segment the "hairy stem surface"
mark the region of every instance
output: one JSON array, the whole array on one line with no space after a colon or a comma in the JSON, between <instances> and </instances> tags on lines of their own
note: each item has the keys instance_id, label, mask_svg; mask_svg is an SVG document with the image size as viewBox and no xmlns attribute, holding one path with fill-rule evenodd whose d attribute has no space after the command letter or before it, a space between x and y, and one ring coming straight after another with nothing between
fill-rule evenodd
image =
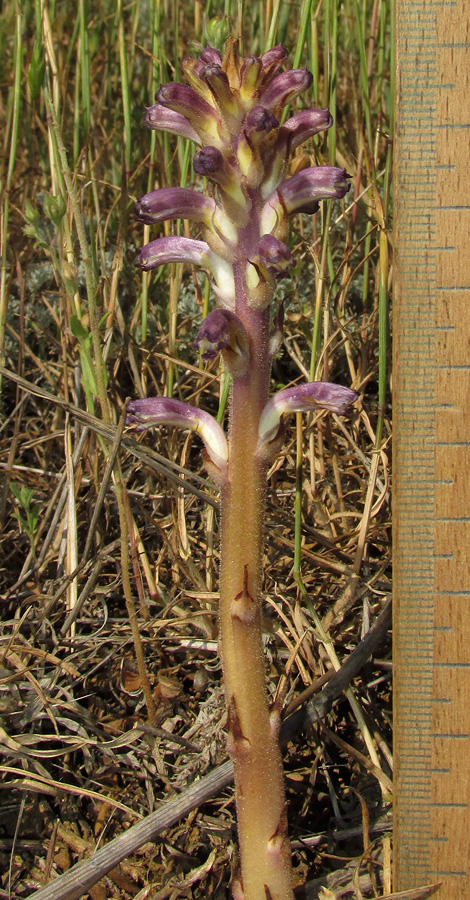
<instances>
[{"instance_id":1,"label":"hairy stem surface","mask_svg":"<svg viewBox=\"0 0 470 900\"><path fill-rule=\"evenodd\" d=\"M229 750L233 760L242 874L238 885L234 876L234 896L250 900L293 898L289 842L287 834L282 762L278 741L279 711L269 709L267 694L261 619L263 532L266 490L266 465L256 457L260 414L267 400L269 376L269 312L251 309L246 303L241 272L235 267L237 313L244 323L250 340L250 371L245 377L234 379L231 402L228 474L222 489L221 534L220 611L222 656L228 712Z\"/></svg>"}]
</instances>

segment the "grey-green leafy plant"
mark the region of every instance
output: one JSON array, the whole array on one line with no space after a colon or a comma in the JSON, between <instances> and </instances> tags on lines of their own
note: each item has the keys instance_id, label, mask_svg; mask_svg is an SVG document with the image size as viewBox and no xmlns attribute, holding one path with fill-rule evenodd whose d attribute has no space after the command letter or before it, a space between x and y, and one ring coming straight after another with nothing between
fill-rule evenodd
<instances>
[{"instance_id":1,"label":"grey-green leafy plant","mask_svg":"<svg viewBox=\"0 0 470 900\"><path fill-rule=\"evenodd\" d=\"M39 519L40 506L37 504L33 504L33 499L34 491L28 488L23 484L20 489L12 482L10 486L19 506L14 510L14 514L20 526L29 539L33 556L35 558L35 542Z\"/></svg>"},{"instance_id":2,"label":"grey-green leafy plant","mask_svg":"<svg viewBox=\"0 0 470 900\"><path fill-rule=\"evenodd\" d=\"M286 178L291 152L314 134L331 126L332 118L327 109L306 109L281 122L284 107L311 85L312 76L305 68L280 72L288 53L281 44L258 56L240 57L236 41L228 40L224 56L216 48L206 47L197 59L188 57L181 65L189 85L174 83L161 86L145 117L148 126L190 139L197 146L193 166L214 185L210 196L180 186L152 191L137 203L137 217L148 225L182 217L199 224L203 239L167 235L151 242L141 249L137 264L146 271L170 262L187 262L209 270L218 304L201 324L195 343L205 360L221 355L232 380L228 437L213 416L177 399L156 397L129 402L126 424L140 431L159 424L171 424L198 432L207 450L207 466L221 488L220 632L228 727L228 748L234 764L240 859L231 880L235 900L285 900L293 897L292 878L281 755L278 742L281 709L269 705L266 690L261 620L263 532L267 470L283 441L283 416L288 413L323 409L346 415L358 396L352 389L323 381L289 387L268 398L271 361L282 340L282 305L274 303L275 286L292 264L287 240L289 215L316 212L322 199L342 199L350 186L345 169L334 167L309 167Z\"/></svg>"}]
</instances>

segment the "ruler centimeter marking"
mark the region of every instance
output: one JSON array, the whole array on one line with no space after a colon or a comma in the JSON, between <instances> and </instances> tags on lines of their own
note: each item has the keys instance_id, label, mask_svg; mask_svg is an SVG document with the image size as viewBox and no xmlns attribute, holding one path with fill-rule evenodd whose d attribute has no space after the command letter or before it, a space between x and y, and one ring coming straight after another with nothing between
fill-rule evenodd
<instances>
[{"instance_id":1,"label":"ruler centimeter marking","mask_svg":"<svg viewBox=\"0 0 470 900\"><path fill-rule=\"evenodd\" d=\"M394 841L395 890L405 890L438 881L443 883L436 896L440 900L470 900L470 255L468 248L470 229L470 0L395 0L397 75L395 161L396 269L394 309L394 735L395 780Z\"/></svg>"}]
</instances>

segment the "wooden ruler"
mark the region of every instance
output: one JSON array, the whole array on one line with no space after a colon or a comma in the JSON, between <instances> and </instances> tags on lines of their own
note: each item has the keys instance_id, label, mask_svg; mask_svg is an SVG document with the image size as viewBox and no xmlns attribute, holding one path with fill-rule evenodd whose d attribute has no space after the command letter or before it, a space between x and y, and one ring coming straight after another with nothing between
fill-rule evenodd
<instances>
[{"instance_id":1,"label":"wooden ruler","mask_svg":"<svg viewBox=\"0 0 470 900\"><path fill-rule=\"evenodd\" d=\"M396 0L397 70L395 166L396 252L396 282L394 306L394 479L394 539L395 815L394 830L395 890L404 890L441 880L442 886L435 896L441 900L470 900L470 0Z\"/></svg>"}]
</instances>

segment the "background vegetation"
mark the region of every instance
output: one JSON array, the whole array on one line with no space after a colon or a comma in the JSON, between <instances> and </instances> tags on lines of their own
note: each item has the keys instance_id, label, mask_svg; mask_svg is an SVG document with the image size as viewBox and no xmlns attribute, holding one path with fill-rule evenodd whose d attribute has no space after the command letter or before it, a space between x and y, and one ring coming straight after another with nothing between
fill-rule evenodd
<instances>
[{"instance_id":1,"label":"background vegetation","mask_svg":"<svg viewBox=\"0 0 470 900\"><path fill-rule=\"evenodd\" d=\"M343 382L361 391L364 400L354 421L293 419L284 449L270 472L265 584L267 669L271 691L286 690L286 707L330 667L340 664L358 643L389 595L389 437L387 331L392 105L390 0L291 0L218 2L24 0L4 3L0 21L3 147L0 163L2 222L0 302L0 512L1 544L0 725L0 897L22 897L62 872L225 758L224 711L217 654L218 491L203 471L198 440L162 429L138 441L121 435L125 398L170 393L224 417L228 384L218 363L204 364L191 346L199 323L212 301L208 284L187 267L173 265L148 276L133 269L135 254L151 233L132 219L135 199L155 187L195 183L189 143L145 130L142 117L160 83L179 80L179 61L209 43L221 47L228 34L239 34L245 56L284 42L295 65L307 65L315 75L311 95L297 105L330 106L336 125L301 149L294 165L329 163L347 167L353 186L345 201L296 219L289 238L297 264L284 289L286 336L273 368L273 389L313 376ZM340 870L345 897L360 876L364 897L387 890L390 850L385 823L392 763L388 647L384 646L323 725L292 741L286 752L286 777L298 884ZM122 864L90 891L92 897L226 897L235 835L230 791L225 791ZM362 833L366 820L379 821L386 834L369 845ZM383 888L375 883L377 867L383 872Z\"/></svg>"}]
</instances>

